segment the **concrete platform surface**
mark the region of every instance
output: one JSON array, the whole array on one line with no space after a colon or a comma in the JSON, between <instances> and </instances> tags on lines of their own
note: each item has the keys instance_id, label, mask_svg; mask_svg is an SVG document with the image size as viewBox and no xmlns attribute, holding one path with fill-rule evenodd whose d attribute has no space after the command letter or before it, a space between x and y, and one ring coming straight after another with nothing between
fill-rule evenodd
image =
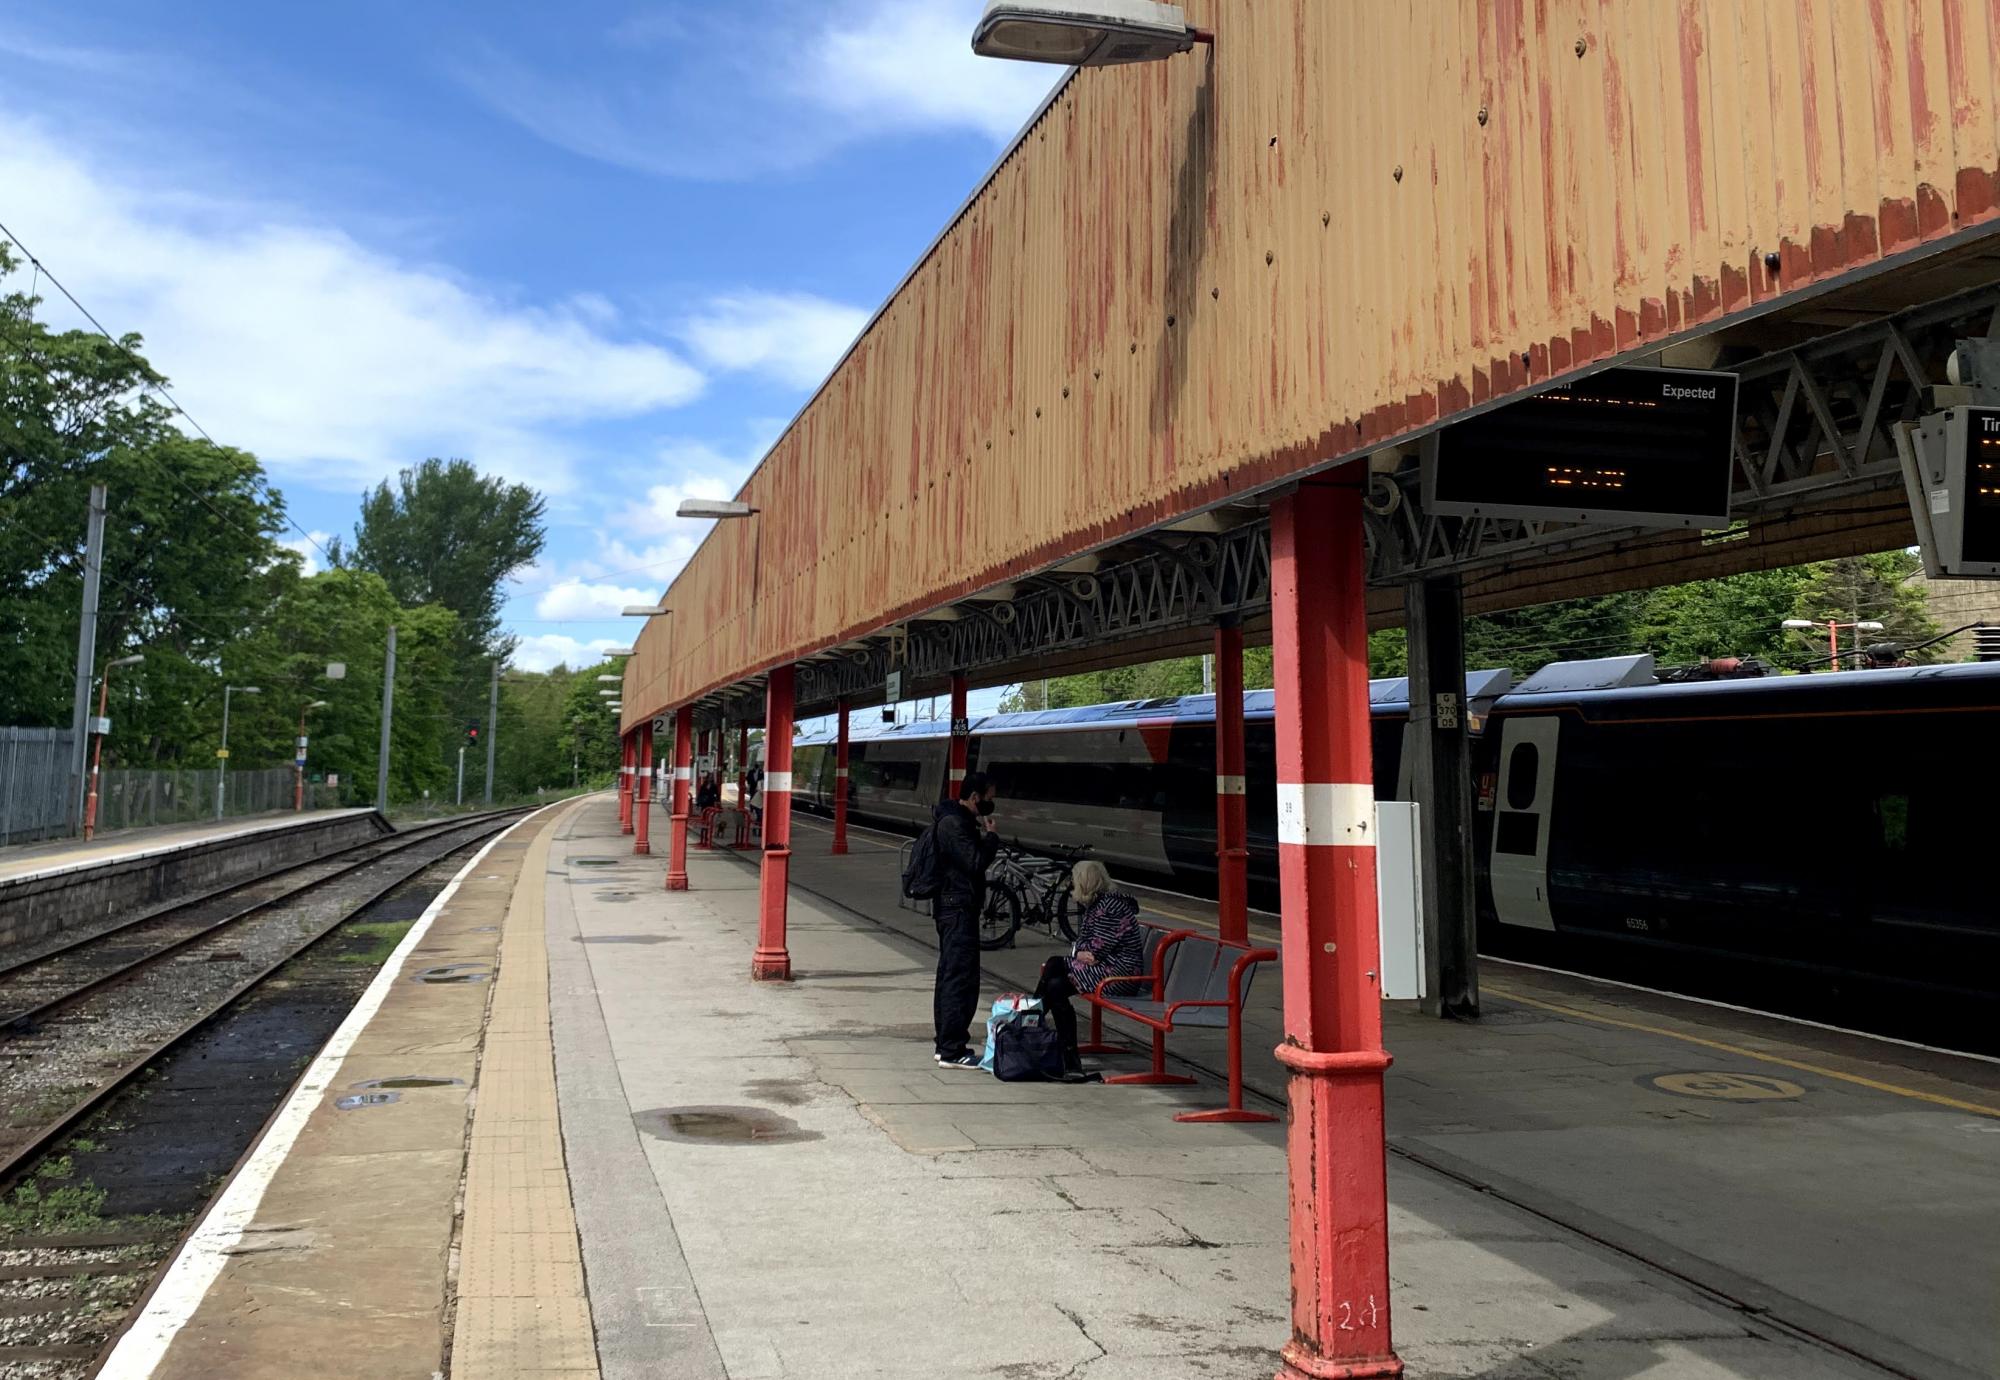
<instances>
[{"instance_id":1,"label":"concrete platform surface","mask_svg":"<svg viewBox=\"0 0 2000 1380\"><path fill-rule=\"evenodd\" d=\"M664 891L665 853L635 858L606 796L534 815L468 868L304 1082L104 1373L113 1377L293 1374L304 1361L317 1376L894 1377L1267 1377L1289 1328L1283 1126L1184 1125L1173 1111L1217 1102L1220 1089L1006 1084L931 1063L929 922L895 909L891 845L832 860L810 824L799 831L791 930L795 983L752 984L757 877L742 856L693 853L690 892ZM1392 1024L1391 1297L1396 1343L1412 1377L1740 1377L1744 1380L1988 1373L1976 1347L1996 1294L1978 1292L1993 1255L1974 1239L1993 1219L1991 1092L1953 1080L1953 1067L1895 1069L1754 1028L1689 1037L1686 1016L1539 974L1509 973L1491 1026L1453 1027L1398 1014ZM343 1111L362 1080L413 1075L466 1078ZM1021 984L1046 949L1026 944L989 964L985 997ZM1782 1076L1801 1093L1738 1102L1717 1096L1779 1069L1752 1056L1791 1060ZM1859 1297L1871 1286L1911 1311L1891 1328ZM1268 1090L1273 1039L1257 1030L1249 1064ZM466 981L426 984L421 971L452 963ZM1846 1203L1864 1159L1873 1203ZM1196 1068L1220 1066L1216 1047L1187 1048Z\"/></svg>"},{"instance_id":2,"label":"concrete platform surface","mask_svg":"<svg viewBox=\"0 0 2000 1380\"><path fill-rule=\"evenodd\" d=\"M316 824L344 817L374 813L371 807L232 817L221 821L133 829L99 835L88 843L79 838L0 847L0 883L61 873L112 863L159 856L179 849Z\"/></svg>"}]
</instances>

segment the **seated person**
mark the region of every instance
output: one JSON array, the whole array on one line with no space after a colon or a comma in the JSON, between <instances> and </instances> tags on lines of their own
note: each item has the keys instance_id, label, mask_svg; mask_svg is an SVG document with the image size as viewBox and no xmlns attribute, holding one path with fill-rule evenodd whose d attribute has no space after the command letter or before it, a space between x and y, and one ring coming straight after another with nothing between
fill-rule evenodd
<instances>
[{"instance_id":1,"label":"seated person","mask_svg":"<svg viewBox=\"0 0 2000 1380\"><path fill-rule=\"evenodd\" d=\"M1073 1072L1082 1069L1077 1050L1076 1018L1068 1000L1079 993L1094 991L1107 977L1139 975L1143 968L1145 943L1136 902L1129 894L1114 890L1104 866L1087 860L1074 865L1071 875L1073 899L1080 917L1075 921L1076 941L1069 956L1053 955L1045 963L1036 994L1056 1021L1068 1066Z\"/></svg>"}]
</instances>

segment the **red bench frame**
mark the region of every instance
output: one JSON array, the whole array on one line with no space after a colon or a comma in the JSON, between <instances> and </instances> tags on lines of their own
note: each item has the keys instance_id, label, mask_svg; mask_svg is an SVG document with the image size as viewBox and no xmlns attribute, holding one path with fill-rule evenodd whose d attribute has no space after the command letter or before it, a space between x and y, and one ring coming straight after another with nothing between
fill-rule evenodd
<instances>
[{"instance_id":1,"label":"red bench frame","mask_svg":"<svg viewBox=\"0 0 2000 1380\"><path fill-rule=\"evenodd\" d=\"M1079 993L1091 1006L1091 1041L1079 1047L1081 1052L1104 1053L1120 1049L1104 1043L1102 1021L1106 1010L1135 1021L1151 1030L1152 1066L1147 1072L1106 1077L1106 1084L1193 1084L1195 1078L1167 1073L1165 1066L1165 1036L1176 1028L1173 1015L1183 1007L1227 1008L1228 1102L1226 1108L1176 1114L1176 1122L1275 1122L1276 1116L1246 1109L1243 1105L1242 1056L1243 977L1257 963L1279 961L1278 950L1255 948L1200 931L1185 929L1166 933L1154 952L1151 974L1106 977L1093 992ZM1169 950L1191 938L1213 940L1223 954L1234 950L1238 955L1229 974L1229 997L1224 1000L1178 1000L1156 1016L1136 1011L1100 993L1113 984L1151 982L1154 1002L1164 1002Z\"/></svg>"}]
</instances>

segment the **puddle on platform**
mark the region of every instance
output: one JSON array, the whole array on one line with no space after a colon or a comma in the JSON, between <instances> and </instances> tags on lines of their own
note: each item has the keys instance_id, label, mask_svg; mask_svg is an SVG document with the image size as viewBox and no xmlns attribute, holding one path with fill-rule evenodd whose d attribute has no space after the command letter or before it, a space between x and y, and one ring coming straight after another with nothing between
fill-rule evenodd
<instances>
[{"instance_id":1,"label":"puddle on platform","mask_svg":"<svg viewBox=\"0 0 2000 1380\"><path fill-rule=\"evenodd\" d=\"M412 975L409 980L430 985L460 985L487 982L491 972L481 964L452 964L424 968Z\"/></svg>"},{"instance_id":2,"label":"puddle on platform","mask_svg":"<svg viewBox=\"0 0 2000 1380\"><path fill-rule=\"evenodd\" d=\"M343 1096L335 1101L335 1107L341 1111L391 1104L400 1101L400 1093L392 1091L381 1091Z\"/></svg>"},{"instance_id":3,"label":"puddle on platform","mask_svg":"<svg viewBox=\"0 0 2000 1380\"><path fill-rule=\"evenodd\" d=\"M757 1079L745 1084L744 1093L759 1101L791 1106L801 1105L809 1101L809 1094L806 1090L807 1084L802 1080L772 1079Z\"/></svg>"},{"instance_id":4,"label":"puddle on platform","mask_svg":"<svg viewBox=\"0 0 2000 1380\"><path fill-rule=\"evenodd\" d=\"M366 1080L354 1083L351 1087L358 1089L400 1090L457 1086L464 1086L464 1080L453 1077L410 1075Z\"/></svg>"},{"instance_id":5,"label":"puddle on platform","mask_svg":"<svg viewBox=\"0 0 2000 1380\"><path fill-rule=\"evenodd\" d=\"M573 857L568 860L571 866L592 867L614 867L621 866L627 860L616 857Z\"/></svg>"},{"instance_id":6,"label":"puddle on platform","mask_svg":"<svg viewBox=\"0 0 2000 1380\"><path fill-rule=\"evenodd\" d=\"M801 1129L794 1121L759 1107L696 1106L658 1109L635 1113L633 1120L640 1130L658 1140L673 1142L772 1145L821 1140L820 1132Z\"/></svg>"}]
</instances>

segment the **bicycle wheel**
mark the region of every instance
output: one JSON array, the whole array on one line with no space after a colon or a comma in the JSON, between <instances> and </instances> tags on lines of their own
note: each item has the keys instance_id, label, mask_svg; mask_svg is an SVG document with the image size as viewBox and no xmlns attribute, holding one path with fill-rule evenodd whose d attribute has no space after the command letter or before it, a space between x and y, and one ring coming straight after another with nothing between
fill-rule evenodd
<instances>
[{"instance_id":1,"label":"bicycle wheel","mask_svg":"<svg viewBox=\"0 0 2000 1380\"><path fill-rule=\"evenodd\" d=\"M1021 900L1019 894L1008 887L989 884L984 905L979 918L979 944L982 950L996 950L1010 945L1021 924Z\"/></svg>"},{"instance_id":2,"label":"bicycle wheel","mask_svg":"<svg viewBox=\"0 0 2000 1380\"><path fill-rule=\"evenodd\" d=\"M1053 914L1056 924L1065 940L1074 944L1076 938L1074 920L1080 915L1070 886L1065 884L1050 898L1049 907Z\"/></svg>"}]
</instances>

